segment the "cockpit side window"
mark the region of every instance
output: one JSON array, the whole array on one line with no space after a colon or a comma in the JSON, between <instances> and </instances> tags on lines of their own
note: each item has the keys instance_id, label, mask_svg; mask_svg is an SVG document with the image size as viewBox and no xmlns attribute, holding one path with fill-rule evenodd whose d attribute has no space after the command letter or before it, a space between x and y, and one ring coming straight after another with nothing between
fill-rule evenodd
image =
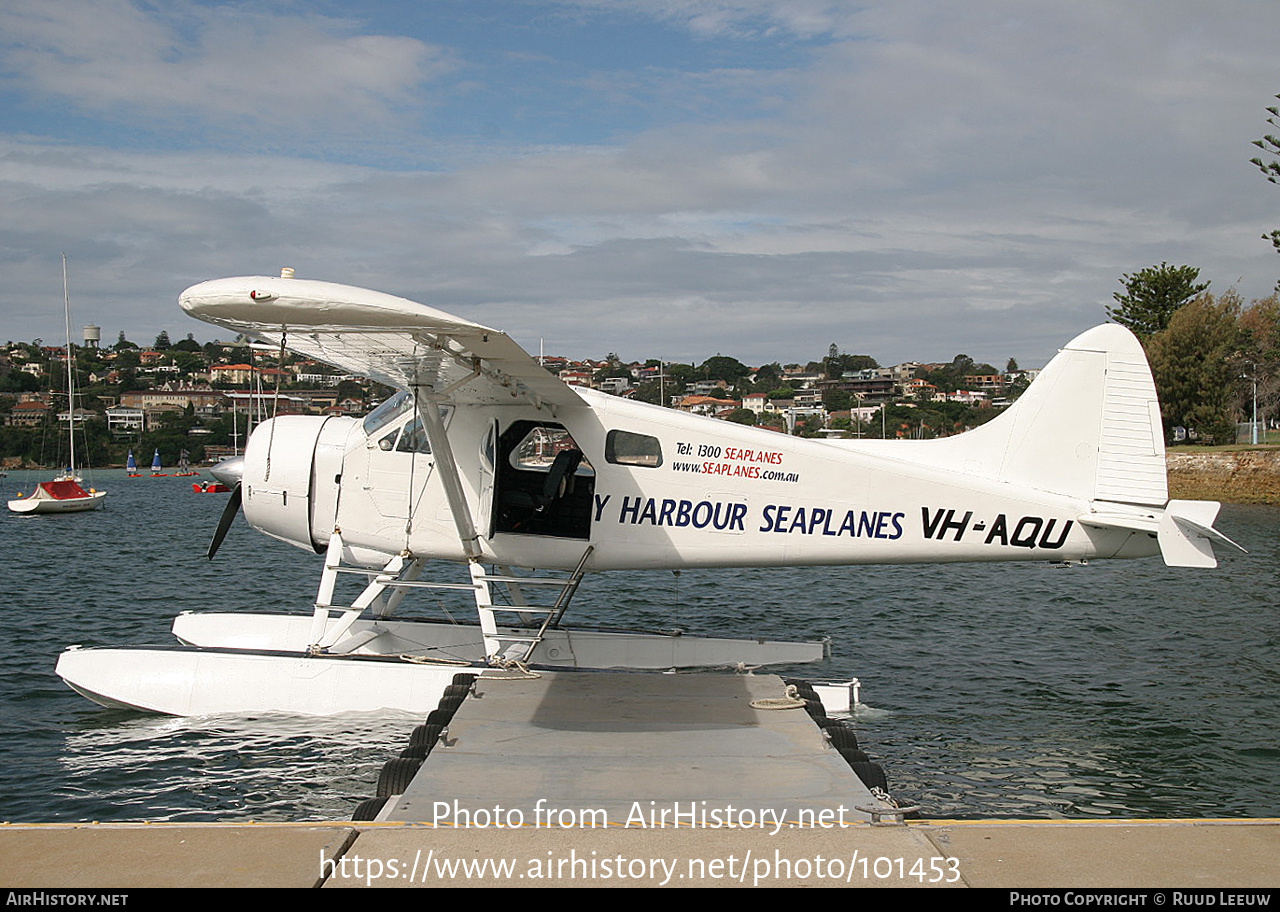
<instances>
[{"instance_id":1,"label":"cockpit side window","mask_svg":"<svg viewBox=\"0 0 1280 912\"><path fill-rule=\"evenodd\" d=\"M394 428L378 439L378 447L384 451L430 454L431 450L427 434L421 417L416 415L401 428ZM404 422L407 414L413 412L415 405L411 392L403 391L394 395L379 406L365 418L362 425L366 435L372 438L398 422ZM448 406L441 408L441 420L447 425L452 409Z\"/></svg>"},{"instance_id":2,"label":"cockpit side window","mask_svg":"<svg viewBox=\"0 0 1280 912\"><path fill-rule=\"evenodd\" d=\"M408 452L429 454L431 450L425 429L420 418L414 418L403 430L396 446L397 452Z\"/></svg>"}]
</instances>

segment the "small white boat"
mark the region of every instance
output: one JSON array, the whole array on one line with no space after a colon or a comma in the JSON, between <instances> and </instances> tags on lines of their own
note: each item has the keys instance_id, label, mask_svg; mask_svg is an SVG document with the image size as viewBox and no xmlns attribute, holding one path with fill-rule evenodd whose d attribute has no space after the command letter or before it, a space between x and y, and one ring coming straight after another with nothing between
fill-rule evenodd
<instances>
[{"instance_id":1,"label":"small white boat","mask_svg":"<svg viewBox=\"0 0 1280 912\"><path fill-rule=\"evenodd\" d=\"M34 493L28 497L10 500L7 505L12 512L27 514L44 514L81 512L95 509L102 505L106 492L93 489L84 489L76 480L61 476L53 481L39 483Z\"/></svg>"}]
</instances>

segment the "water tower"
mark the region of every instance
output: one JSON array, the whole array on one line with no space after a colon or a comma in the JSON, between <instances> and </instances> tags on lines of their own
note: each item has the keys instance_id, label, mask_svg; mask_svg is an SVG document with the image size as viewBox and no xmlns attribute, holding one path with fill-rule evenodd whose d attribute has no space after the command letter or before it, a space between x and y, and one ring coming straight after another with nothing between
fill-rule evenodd
<instances>
[{"instance_id":1,"label":"water tower","mask_svg":"<svg viewBox=\"0 0 1280 912\"><path fill-rule=\"evenodd\" d=\"M86 348L98 349L100 347L101 333L100 327L96 325L85 325L83 330L84 344Z\"/></svg>"}]
</instances>

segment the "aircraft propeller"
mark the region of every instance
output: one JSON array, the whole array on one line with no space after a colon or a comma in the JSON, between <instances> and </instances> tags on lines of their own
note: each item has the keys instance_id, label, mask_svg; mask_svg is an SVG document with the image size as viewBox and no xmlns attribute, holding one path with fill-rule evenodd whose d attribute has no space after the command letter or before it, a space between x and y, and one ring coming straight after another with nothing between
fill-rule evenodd
<instances>
[{"instance_id":1,"label":"aircraft propeller","mask_svg":"<svg viewBox=\"0 0 1280 912\"><path fill-rule=\"evenodd\" d=\"M244 467L244 456L237 456L221 461L209 471L222 483L232 485L230 496L219 521L207 553L207 558L212 561L242 505L242 479Z\"/></svg>"}]
</instances>

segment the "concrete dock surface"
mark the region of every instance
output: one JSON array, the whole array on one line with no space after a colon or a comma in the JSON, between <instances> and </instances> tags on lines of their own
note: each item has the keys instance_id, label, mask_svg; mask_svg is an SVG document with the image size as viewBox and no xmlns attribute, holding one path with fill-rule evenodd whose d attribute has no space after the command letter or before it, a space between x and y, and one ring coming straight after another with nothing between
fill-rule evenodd
<instances>
[{"instance_id":1,"label":"concrete dock surface","mask_svg":"<svg viewBox=\"0 0 1280 912\"><path fill-rule=\"evenodd\" d=\"M261 887L284 888L609 886L613 887L804 886L987 888L1255 889L1280 887L1280 820L1225 821L995 822L914 821L906 825L879 827L860 822L843 829L726 830L696 829L459 829L406 824L160 824L0 825L0 887L99 890L169 887Z\"/></svg>"},{"instance_id":2,"label":"concrete dock surface","mask_svg":"<svg viewBox=\"0 0 1280 912\"><path fill-rule=\"evenodd\" d=\"M721 821L767 825L782 815L871 820L869 815L856 809L878 803L801 704L781 709L764 708L787 694L783 681L775 675L590 673L572 672L502 679L481 676L450 719L445 737L431 752L407 788L379 820L474 824L483 810L500 804L506 815L530 824L619 824L643 816L646 822L701 825L714 815Z\"/></svg>"}]
</instances>

